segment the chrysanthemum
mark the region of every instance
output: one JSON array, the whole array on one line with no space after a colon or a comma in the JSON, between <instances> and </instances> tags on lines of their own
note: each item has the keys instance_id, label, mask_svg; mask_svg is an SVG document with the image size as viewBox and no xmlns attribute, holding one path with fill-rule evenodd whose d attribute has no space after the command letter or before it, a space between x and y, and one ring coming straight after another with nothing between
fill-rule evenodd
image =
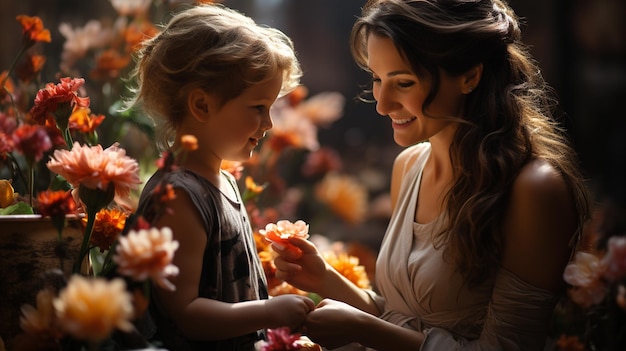
<instances>
[{"instance_id":1,"label":"chrysanthemum","mask_svg":"<svg viewBox=\"0 0 626 351\"><path fill-rule=\"evenodd\" d=\"M133 316L133 308L130 294L126 290L126 285L123 280L118 278L110 281L100 278L86 278L79 275L73 275L67 286L53 302L56 310L59 323L63 330L77 339L98 342L108 338L116 328L127 332L133 328L130 320Z\"/></svg>"},{"instance_id":2,"label":"chrysanthemum","mask_svg":"<svg viewBox=\"0 0 626 351\"><path fill-rule=\"evenodd\" d=\"M128 216L125 212L115 208L113 209L104 209L98 212L96 215L92 233L90 239L90 244L99 248L101 252L108 251L117 239L124 228L126 220ZM87 218L83 218L83 223L87 224Z\"/></svg>"},{"instance_id":3,"label":"chrysanthemum","mask_svg":"<svg viewBox=\"0 0 626 351\"><path fill-rule=\"evenodd\" d=\"M131 189L142 183L139 174L139 167L137 161L127 156L124 149L119 148L117 143L104 150L101 145L89 146L83 146L76 142L71 150L56 150L47 165L50 170L60 175L76 188L82 186L92 189L98 189L106 191L110 183L114 184L116 195L123 198L129 195Z\"/></svg>"},{"instance_id":4,"label":"chrysanthemum","mask_svg":"<svg viewBox=\"0 0 626 351\"><path fill-rule=\"evenodd\" d=\"M140 281L150 278L164 289L175 290L175 286L167 278L178 275L178 267L172 264L172 260L179 245L178 241L172 239L173 235L172 230L167 227L159 229L154 227L147 230L131 231L125 236L119 237L119 242L114 260L118 265L118 272L134 279Z\"/></svg>"},{"instance_id":5,"label":"chrysanthemum","mask_svg":"<svg viewBox=\"0 0 626 351\"><path fill-rule=\"evenodd\" d=\"M59 108L70 109L66 117L68 120L73 107L89 107L90 101L88 97L78 97L78 90L86 81L82 78L67 78L61 78L59 84L49 83L42 89L37 92L33 106L30 111L31 118L43 125L49 119L53 117Z\"/></svg>"},{"instance_id":6,"label":"chrysanthemum","mask_svg":"<svg viewBox=\"0 0 626 351\"><path fill-rule=\"evenodd\" d=\"M24 15L20 15L15 18L20 22L22 27L23 39L25 42L27 47L32 45L36 42L51 42L51 38L50 31L44 28L41 18L34 16L32 17Z\"/></svg>"},{"instance_id":7,"label":"chrysanthemum","mask_svg":"<svg viewBox=\"0 0 626 351\"><path fill-rule=\"evenodd\" d=\"M353 283L361 288L367 289L372 288L366 271L364 266L360 265L358 257L349 255L345 253L338 253L331 252L324 254L326 261L338 272Z\"/></svg>"},{"instance_id":8,"label":"chrysanthemum","mask_svg":"<svg viewBox=\"0 0 626 351\"><path fill-rule=\"evenodd\" d=\"M316 187L315 192L317 199L326 204L340 217L347 222L351 224L357 224L364 220L367 210L367 189L356 181L354 178L347 175L341 175L329 173L324 178Z\"/></svg>"},{"instance_id":9,"label":"chrysanthemum","mask_svg":"<svg viewBox=\"0 0 626 351\"><path fill-rule=\"evenodd\" d=\"M69 120L69 128L86 134L94 133L97 127L104 121L105 117L104 115L100 115L90 114L91 110L88 108L76 108L72 113Z\"/></svg>"}]
</instances>

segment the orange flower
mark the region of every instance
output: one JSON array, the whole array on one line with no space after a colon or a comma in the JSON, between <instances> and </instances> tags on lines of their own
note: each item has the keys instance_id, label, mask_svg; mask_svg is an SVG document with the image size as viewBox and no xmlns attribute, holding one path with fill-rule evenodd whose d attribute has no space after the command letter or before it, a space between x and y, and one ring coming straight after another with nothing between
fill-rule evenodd
<instances>
[{"instance_id":1,"label":"orange flower","mask_svg":"<svg viewBox=\"0 0 626 351\"><path fill-rule=\"evenodd\" d=\"M43 216L57 217L76 212L76 204L72 195L71 191L57 190L59 191L46 190L39 193L37 199L37 211Z\"/></svg>"},{"instance_id":2,"label":"orange flower","mask_svg":"<svg viewBox=\"0 0 626 351\"><path fill-rule=\"evenodd\" d=\"M159 33L159 29L154 26L152 22L146 21L142 21L138 22L136 21L131 23L128 27L121 31L121 33L126 43L126 51L132 53L139 49L144 41L155 36Z\"/></svg>"},{"instance_id":3,"label":"orange flower","mask_svg":"<svg viewBox=\"0 0 626 351\"><path fill-rule=\"evenodd\" d=\"M27 59L21 64L16 67L16 74L21 81L27 83L33 80L36 76L42 69L46 61L45 56L39 55L29 55Z\"/></svg>"},{"instance_id":4,"label":"orange flower","mask_svg":"<svg viewBox=\"0 0 626 351\"><path fill-rule=\"evenodd\" d=\"M124 228L126 220L128 216L126 213L118 209L102 209L96 215L93 230L90 239L90 244L99 248L101 252L108 251L117 239ZM82 220L85 225L87 224L87 219L86 217Z\"/></svg>"},{"instance_id":5,"label":"orange flower","mask_svg":"<svg viewBox=\"0 0 626 351\"><path fill-rule=\"evenodd\" d=\"M116 196L123 198L129 195L131 188L135 188L141 181L139 177L139 167L137 161L127 156L124 149L119 148L117 143L104 150L101 145L85 146L75 142L72 150L56 150L47 165L50 170L62 176L74 187L84 186L91 189L98 189L106 191L110 183L114 184Z\"/></svg>"},{"instance_id":6,"label":"orange flower","mask_svg":"<svg viewBox=\"0 0 626 351\"><path fill-rule=\"evenodd\" d=\"M188 134L181 136L181 145L184 150L188 152L197 150L198 148L198 141L197 139L194 135Z\"/></svg>"},{"instance_id":7,"label":"orange flower","mask_svg":"<svg viewBox=\"0 0 626 351\"><path fill-rule=\"evenodd\" d=\"M242 162L234 161L222 160L221 166L220 168L232 174L235 179L238 180L240 179L244 168L242 164Z\"/></svg>"},{"instance_id":8,"label":"orange flower","mask_svg":"<svg viewBox=\"0 0 626 351\"><path fill-rule=\"evenodd\" d=\"M352 177L345 175L340 175L329 173L325 177L316 187L315 192L316 197L322 202L326 204L340 217L350 224L356 224L362 222L365 218L367 210L367 190Z\"/></svg>"},{"instance_id":9,"label":"orange flower","mask_svg":"<svg viewBox=\"0 0 626 351\"><path fill-rule=\"evenodd\" d=\"M37 42L51 42L51 36L49 30L44 28L42 20L39 17L35 16L32 17L24 15L20 15L15 18L20 22L22 27L23 39L26 47L30 47Z\"/></svg>"},{"instance_id":10,"label":"orange flower","mask_svg":"<svg viewBox=\"0 0 626 351\"><path fill-rule=\"evenodd\" d=\"M82 78L61 78L59 84L48 83L44 88L38 91L33 106L30 111L31 118L43 125L48 120L56 113L58 109L69 109L70 113L67 116L68 120L73 107L89 107L90 101L89 97L79 97L77 93L79 89L86 81Z\"/></svg>"},{"instance_id":11,"label":"orange flower","mask_svg":"<svg viewBox=\"0 0 626 351\"><path fill-rule=\"evenodd\" d=\"M338 253L330 252L325 254L324 255L325 259L336 271L361 288L367 289L372 288L364 266L359 264L359 257L351 256L345 253Z\"/></svg>"},{"instance_id":12,"label":"orange flower","mask_svg":"<svg viewBox=\"0 0 626 351\"><path fill-rule=\"evenodd\" d=\"M76 130L83 133L88 134L94 133L97 127L102 123L105 118L105 115L100 115L90 114L91 109L82 107L77 107L72 113L69 119L69 128L72 130Z\"/></svg>"},{"instance_id":13,"label":"orange flower","mask_svg":"<svg viewBox=\"0 0 626 351\"><path fill-rule=\"evenodd\" d=\"M173 235L172 230L167 227L159 229L154 227L147 230L131 231L125 236L119 237L119 242L114 260L118 265L118 272L134 279L140 281L150 278L157 284L163 288L173 291L175 287L167 278L178 275L178 267L172 264L172 260L174 256L174 252L178 249L179 243L172 239Z\"/></svg>"},{"instance_id":14,"label":"orange flower","mask_svg":"<svg viewBox=\"0 0 626 351\"><path fill-rule=\"evenodd\" d=\"M115 79L119 77L120 73L131 61L131 57L126 55L121 55L115 50L110 49L105 51L96 58L96 67L91 72L91 77L98 80L102 80Z\"/></svg>"},{"instance_id":15,"label":"orange flower","mask_svg":"<svg viewBox=\"0 0 626 351\"><path fill-rule=\"evenodd\" d=\"M279 281L277 285L271 286L268 285L268 294L271 296L277 296L281 295L294 294L303 296L307 296L308 294L307 292L299 289L283 281Z\"/></svg>"},{"instance_id":16,"label":"orange flower","mask_svg":"<svg viewBox=\"0 0 626 351\"><path fill-rule=\"evenodd\" d=\"M108 338L115 329L126 331L132 330L133 326L130 320L133 316L133 308L130 294L126 289L126 284L122 279L118 278L108 281L102 278L88 278L78 275L73 275L70 279L67 286L53 302L61 328L77 339L98 342Z\"/></svg>"}]
</instances>

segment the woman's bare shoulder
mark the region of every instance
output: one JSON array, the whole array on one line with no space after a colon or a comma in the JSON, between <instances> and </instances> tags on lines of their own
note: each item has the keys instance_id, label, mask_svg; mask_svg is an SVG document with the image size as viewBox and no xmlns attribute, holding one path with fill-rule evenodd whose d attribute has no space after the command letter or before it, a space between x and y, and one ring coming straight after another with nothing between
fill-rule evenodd
<instances>
[{"instance_id":1,"label":"woman's bare shoulder","mask_svg":"<svg viewBox=\"0 0 626 351\"><path fill-rule=\"evenodd\" d=\"M556 292L562 286L562 272L571 252L569 244L577 229L576 209L575 202L566 180L559 170L544 160L536 159L525 165L515 180L513 185L508 208L503 227L505 243L503 265L513 271L531 284Z\"/></svg>"}]
</instances>

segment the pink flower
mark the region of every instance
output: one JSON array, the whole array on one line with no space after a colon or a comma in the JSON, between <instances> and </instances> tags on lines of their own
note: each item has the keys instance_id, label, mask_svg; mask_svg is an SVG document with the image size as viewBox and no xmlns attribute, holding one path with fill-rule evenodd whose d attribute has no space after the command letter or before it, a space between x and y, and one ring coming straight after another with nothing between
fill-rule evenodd
<instances>
[{"instance_id":1,"label":"pink flower","mask_svg":"<svg viewBox=\"0 0 626 351\"><path fill-rule=\"evenodd\" d=\"M179 269L172 262L174 256L174 252L178 249L179 243L173 239L173 234L171 229L167 227L159 229L154 227L147 230L144 229L136 231L132 230L125 236L119 237L119 242L114 260L118 265L118 271L122 274L131 277L136 280L141 281L150 278L157 284L163 288L173 291L176 287L166 278L178 275Z\"/></svg>"},{"instance_id":2,"label":"pink flower","mask_svg":"<svg viewBox=\"0 0 626 351\"><path fill-rule=\"evenodd\" d=\"M15 148L19 151L31 162L37 162L43 158L45 152L51 149L53 145L51 140L45 127L37 125L23 124L15 130L12 137Z\"/></svg>"},{"instance_id":3,"label":"pink flower","mask_svg":"<svg viewBox=\"0 0 626 351\"><path fill-rule=\"evenodd\" d=\"M300 350L300 346L296 343L300 338L300 333L291 334L289 328L283 327L284 328L270 329L267 330L267 342L261 342L256 345L256 349L260 351L279 351Z\"/></svg>"},{"instance_id":4,"label":"pink flower","mask_svg":"<svg viewBox=\"0 0 626 351\"><path fill-rule=\"evenodd\" d=\"M607 242L608 251L601 263L607 268L604 272L604 277L610 281L618 281L626 276L626 237L621 236L612 236Z\"/></svg>"},{"instance_id":5,"label":"pink flower","mask_svg":"<svg viewBox=\"0 0 626 351\"><path fill-rule=\"evenodd\" d=\"M114 184L116 196L122 198L128 196L131 190L141 183L139 175L139 167L137 161L127 156L124 149L119 148L117 143L104 150L101 145L89 146L83 146L76 142L71 150L56 150L47 165L50 170L62 176L74 187L84 186L91 189L98 189L106 191L110 183Z\"/></svg>"},{"instance_id":6,"label":"pink flower","mask_svg":"<svg viewBox=\"0 0 626 351\"><path fill-rule=\"evenodd\" d=\"M584 252L578 252L573 263L568 264L564 273L564 278L567 283L573 286L569 292L573 301L584 308L588 308L601 302L607 294L607 287L601 279L604 270L604 266L601 262L599 258L592 254Z\"/></svg>"}]
</instances>

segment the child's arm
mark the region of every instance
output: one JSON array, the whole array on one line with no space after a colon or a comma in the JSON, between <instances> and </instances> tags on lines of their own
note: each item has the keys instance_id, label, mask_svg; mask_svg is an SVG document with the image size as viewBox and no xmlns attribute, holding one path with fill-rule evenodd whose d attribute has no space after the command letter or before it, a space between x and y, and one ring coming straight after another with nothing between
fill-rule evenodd
<instances>
[{"instance_id":1,"label":"child's arm","mask_svg":"<svg viewBox=\"0 0 626 351\"><path fill-rule=\"evenodd\" d=\"M174 263L180 270L179 275L171 280L177 289L171 292L160 289L155 291L162 306L187 338L210 340L227 338L246 334L261 329L285 326L296 328L301 325L309 311L314 308L312 300L302 296L289 295L277 297L270 300L262 300L237 303L229 303L198 297L198 288L201 276L203 257L207 241L202 220L197 210L186 192L177 190L175 199L167 204L173 211L160 218L156 225L160 227L167 226L172 229L174 237L180 244L174 258Z\"/></svg>"}]
</instances>

